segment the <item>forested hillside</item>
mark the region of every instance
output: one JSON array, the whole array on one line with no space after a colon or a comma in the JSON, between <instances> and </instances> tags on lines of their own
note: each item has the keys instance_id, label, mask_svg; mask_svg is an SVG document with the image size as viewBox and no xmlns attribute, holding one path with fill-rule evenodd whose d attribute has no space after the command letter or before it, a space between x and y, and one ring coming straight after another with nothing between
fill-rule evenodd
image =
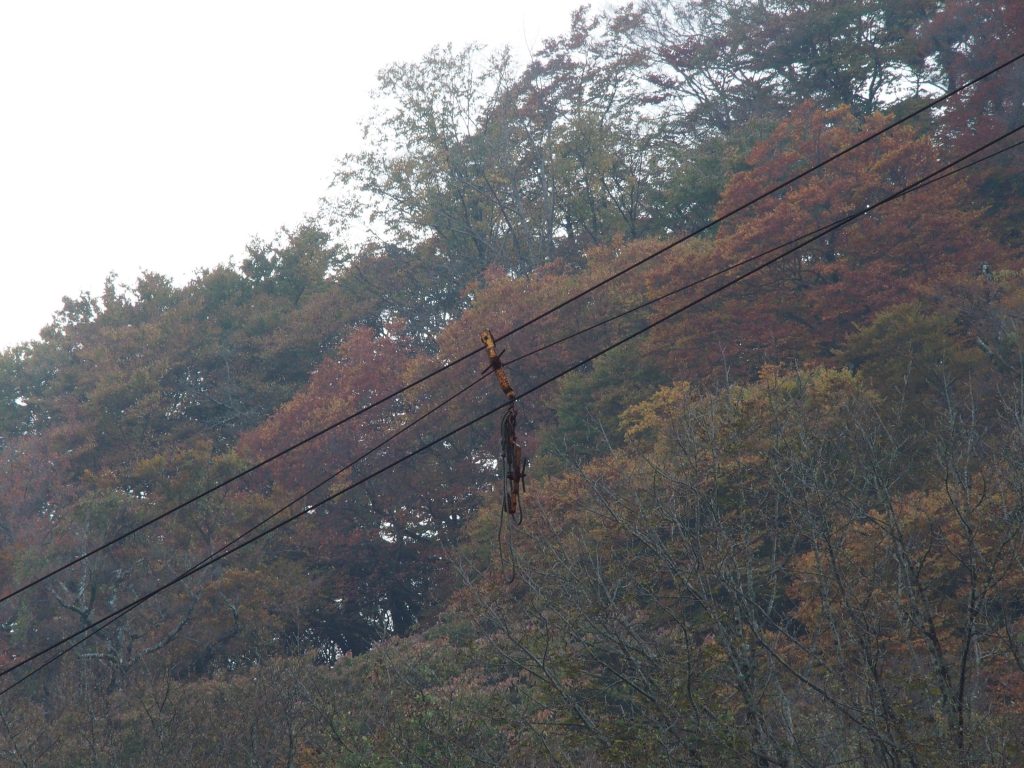
<instances>
[{"instance_id":1,"label":"forested hillside","mask_svg":"<svg viewBox=\"0 0 1024 768\"><path fill-rule=\"evenodd\" d=\"M498 51L445 47L382 71L363 150L342 159L320 213L180 287L159 273L66 300L40 338L4 352L0 365L0 766L1021 766L1024 755L1024 146L1024 57L932 106L929 102L1024 54L1024 3L995 0L644 0L604 12L582 9L527 62ZM502 511L500 418L507 401L488 370L479 333L492 329L517 392L518 438L529 458L520 525Z\"/></svg>"}]
</instances>

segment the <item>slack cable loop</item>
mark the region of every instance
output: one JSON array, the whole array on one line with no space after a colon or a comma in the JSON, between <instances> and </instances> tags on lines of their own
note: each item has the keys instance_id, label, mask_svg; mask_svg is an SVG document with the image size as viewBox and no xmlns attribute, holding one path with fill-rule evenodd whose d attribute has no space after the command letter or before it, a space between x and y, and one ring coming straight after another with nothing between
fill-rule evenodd
<instances>
[{"instance_id":1,"label":"slack cable loop","mask_svg":"<svg viewBox=\"0 0 1024 768\"><path fill-rule=\"evenodd\" d=\"M510 584L515 580L516 572L515 552L513 545L513 528L522 524L523 516L521 493L525 488L525 479L526 461L522 453L522 446L518 440L516 432L516 425L518 413L516 401L511 400L501 420L501 448L500 469L502 476L502 505L499 522L498 541L502 573L506 572L505 558L507 547L508 560L511 571L505 581ZM506 516L509 521L507 532L507 542L503 540Z\"/></svg>"},{"instance_id":2,"label":"slack cable loop","mask_svg":"<svg viewBox=\"0 0 1024 768\"><path fill-rule=\"evenodd\" d=\"M490 368L494 373L499 385L509 402L501 421L499 470L502 478L502 504L498 532L498 547L502 562L502 571L505 572L505 548L503 537L506 516L510 522L508 530L508 551L512 572L507 580L510 584L515 578L515 564L512 546L512 525L520 525L522 521L521 493L524 489L526 462L517 433L517 398L501 359L501 353L497 351L490 329L485 329L480 336L488 356Z\"/></svg>"}]
</instances>

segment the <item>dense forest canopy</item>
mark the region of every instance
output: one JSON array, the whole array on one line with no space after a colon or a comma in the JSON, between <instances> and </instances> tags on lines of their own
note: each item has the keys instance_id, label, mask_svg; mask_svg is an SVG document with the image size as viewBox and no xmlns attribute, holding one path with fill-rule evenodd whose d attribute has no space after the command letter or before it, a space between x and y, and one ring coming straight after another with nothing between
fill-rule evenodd
<instances>
[{"instance_id":1,"label":"dense forest canopy","mask_svg":"<svg viewBox=\"0 0 1024 768\"><path fill-rule=\"evenodd\" d=\"M1015 148L876 207L888 195L1024 123L1024 61L1009 67L679 245L665 246L1024 50L1024 4L991 0L646 0L600 12L582 8L526 63L502 51L445 46L382 71L362 150L341 159L322 212L179 287L159 273L66 300L39 338L0 355L0 579L4 595L352 413L359 416L9 599L0 597L0 689L37 672L0 696L0 765L521 766L1010 766L1024 763L1024 335L1024 150ZM860 218L521 400L517 428L530 456L522 526L501 522L498 416L481 421L385 471L390 463L504 400L478 355L362 413L362 409L477 347L481 329L504 333L654 252L665 252L502 341L510 376L524 392L724 282L724 277L602 324L602 320L854 213ZM45 667L31 656L169 582L287 504L296 522L194 573ZM516 359L591 324L567 343Z\"/></svg>"}]
</instances>

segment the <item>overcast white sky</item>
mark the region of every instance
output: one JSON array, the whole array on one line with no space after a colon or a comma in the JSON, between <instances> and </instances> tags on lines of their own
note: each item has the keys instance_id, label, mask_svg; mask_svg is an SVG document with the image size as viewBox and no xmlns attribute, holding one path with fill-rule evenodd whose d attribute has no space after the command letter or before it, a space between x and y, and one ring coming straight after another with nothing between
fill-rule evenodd
<instances>
[{"instance_id":1,"label":"overcast white sky","mask_svg":"<svg viewBox=\"0 0 1024 768\"><path fill-rule=\"evenodd\" d=\"M416 59L436 43L510 45L521 61L547 37L565 31L578 0L521 0L500 3L445 0L426 2L222 1L0 0L0 349L34 337L67 295L98 291L110 271L129 283L143 269L171 275L180 285L199 269L241 254L252 235L268 238L314 212L335 167L334 159L359 147L359 120L367 113L377 70L394 61Z\"/></svg>"}]
</instances>

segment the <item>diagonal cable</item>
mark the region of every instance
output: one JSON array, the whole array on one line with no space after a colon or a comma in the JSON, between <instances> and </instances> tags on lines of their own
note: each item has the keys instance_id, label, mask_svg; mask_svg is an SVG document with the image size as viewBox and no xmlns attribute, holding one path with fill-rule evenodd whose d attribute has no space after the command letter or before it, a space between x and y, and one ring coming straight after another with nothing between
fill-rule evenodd
<instances>
[{"instance_id":1,"label":"diagonal cable","mask_svg":"<svg viewBox=\"0 0 1024 768\"><path fill-rule=\"evenodd\" d=\"M550 308L495 337L495 342L505 339L574 302L677 246L693 238L862 146L951 98L987 78L994 75L1024 59L1023 51L955 88L913 110L906 115L871 133L844 149L780 183L718 217ZM0 604L112 546L263 467L291 452L394 398L479 353L480 349L472 349L385 396L337 420L297 442L246 468L163 512L76 556L1 596Z\"/></svg>"},{"instance_id":2,"label":"diagonal cable","mask_svg":"<svg viewBox=\"0 0 1024 768\"><path fill-rule=\"evenodd\" d=\"M306 515L311 511L341 496L357 487L445 441L475 424L507 407L507 401L480 414L331 494L274 524L245 540L224 548L215 556L210 557L171 580L45 648L0 671L2 677L69 642L84 635L72 648L138 606L189 577ZM528 396L609 352L685 312L817 240L855 221L861 217L901 197L911 190L949 176L949 172L965 160L979 154L1024 129L1023 124L1008 131L882 199L817 230L813 235L657 319L523 391L518 399ZM0 692L1 696L71 649L66 648Z\"/></svg>"}]
</instances>

